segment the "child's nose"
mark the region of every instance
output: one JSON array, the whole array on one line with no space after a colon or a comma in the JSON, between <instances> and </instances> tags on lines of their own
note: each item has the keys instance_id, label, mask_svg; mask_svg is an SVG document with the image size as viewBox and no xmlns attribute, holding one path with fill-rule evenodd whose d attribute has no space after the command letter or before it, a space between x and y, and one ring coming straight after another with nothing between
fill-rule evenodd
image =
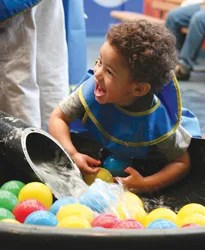
<instances>
[{"instance_id":1,"label":"child's nose","mask_svg":"<svg viewBox=\"0 0 205 250\"><path fill-rule=\"evenodd\" d=\"M102 67L96 67L94 71L95 77L101 79L103 76L103 72Z\"/></svg>"}]
</instances>

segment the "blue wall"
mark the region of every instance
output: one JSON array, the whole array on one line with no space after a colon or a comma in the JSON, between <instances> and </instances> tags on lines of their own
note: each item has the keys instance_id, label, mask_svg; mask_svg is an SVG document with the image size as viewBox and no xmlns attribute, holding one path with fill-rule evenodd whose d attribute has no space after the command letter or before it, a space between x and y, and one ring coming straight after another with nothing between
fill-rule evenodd
<instances>
[{"instance_id":1,"label":"blue wall","mask_svg":"<svg viewBox=\"0 0 205 250\"><path fill-rule=\"evenodd\" d=\"M135 11L141 13L143 12L143 0L132 0L124 1L124 3L115 7L102 7L104 6L98 4L93 0L85 0L84 3L84 8L85 12L88 17L86 20L86 29L87 35L91 35L96 36L105 34L110 24L118 22L118 21L110 16L110 12L113 10L118 10Z\"/></svg>"}]
</instances>

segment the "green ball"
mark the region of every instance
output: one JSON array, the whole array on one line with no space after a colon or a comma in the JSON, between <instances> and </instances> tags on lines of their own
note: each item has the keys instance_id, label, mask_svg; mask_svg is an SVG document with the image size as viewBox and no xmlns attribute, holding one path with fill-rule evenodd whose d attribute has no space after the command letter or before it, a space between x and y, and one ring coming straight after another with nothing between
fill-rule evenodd
<instances>
[{"instance_id":1,"label":"green ball","mask_svg":"<svg viewBox=\"0 0 205 250\"><path fill-rule=\"evenodd\" d=\"M17 180L12 180L7 182L6 182L1 186L1 190L4 190L9 191L18 197L18 195L20 191L25 184L25 183L22 182Z\"/></svg>"},{"instance_id":2,"label":"green ball","mask_svg":"<svg viewBox=\"0 0 205 250\"><path fill-rule=\"evenodd\" d=\"M12 212L5 208L0 208L0 220L5 219L15 219L15 217L12 213Z\"/></svg>"},{"instance_id":3,"label":"green ball","mask_svg":"<svg viewBox=\"0 0 205 250\"><path fill-rule=\"evenodd\" d=\"M15 206L16 206L18 202L18 198L12 193L6 190L0 190L0 208L5 208L11 211L12 211Z\"/></svg>"}]
</instances>

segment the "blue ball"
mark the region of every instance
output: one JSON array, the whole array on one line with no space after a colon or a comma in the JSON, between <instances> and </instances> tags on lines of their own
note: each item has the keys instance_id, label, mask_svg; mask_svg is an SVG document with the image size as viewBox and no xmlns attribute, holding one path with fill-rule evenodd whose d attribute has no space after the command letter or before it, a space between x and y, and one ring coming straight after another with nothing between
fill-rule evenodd
<instances>
[{"instance_id":1,"label":"blue ball","mask_svg":"<svg viewBox=\"0 0 205 250\"><path fill-rule=\"evenodd\" d=\"M79 203L78 199L74 197L70 196L66 197L60 198L53 203L49 210L51 212L55 215L56 215L60 208L65 205L75 203Z\"/></svg>"},{"instance_id":2,"label":"blue ball","mask_svg":"<svg viewBox=\"0 0 205 250\"><path fill-rule=\"evenodd\" d=\"M104 212L106 208L108 208L116 199L116 197L112 191L112 190L109 185L109 184L99 179L96 179L92 185L80 196L80 203L92 209L92 210L97 212L100 213Z\"/></svg>"},{"instance_id":3,"label":"blue ball","mask_svg":"<svg viewBox=\"0 0 205 250\"><path fill-rule=\"evenodd\" d=\"M28 215L25 220L24 223L25 224L41 225L46 226L56 226L58 222L56 216L52 213L48 211L44 210L37 210Z\"/></svg>"},{"instance_id":4,"label":"blue ball","mask_svg":"<svg viewBox=\"0 0 205 250\"><path fill-rule=\"evenodd\" d=\"M104 161L102 165L103 165L103 167L109 170L113 176L121 176L119 177L127 176L127 175L124 171L124 170L127 166L131 165L130 162L127 162L116 158L112 156L108 156Z\"/></svg>"},{"instance_id":5,"label":"blue ball","mask_svg":"<svg viewBox=\"0 0 205 250\"><path fill-rule=\"evenodd\" d=\"M147 227L149 229L164 229L177 228L176 224L169 220L165 219L157 219L155 220L150 223L149 224Z\"/></svg>"}]
</instances>

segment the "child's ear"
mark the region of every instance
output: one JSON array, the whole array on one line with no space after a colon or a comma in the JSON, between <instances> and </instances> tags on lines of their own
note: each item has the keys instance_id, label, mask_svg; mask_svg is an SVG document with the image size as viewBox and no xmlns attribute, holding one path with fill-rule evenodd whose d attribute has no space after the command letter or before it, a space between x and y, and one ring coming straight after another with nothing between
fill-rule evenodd
<instances>
[{"instance_id":1,"label":"child's ear","mask_svg":"<svg viewBox=\"0 0 205 250\"><path fill-rule=\"evenodd\" d=\"M143 96L149 93L150 89L151 89L151 85L148 83L135 83L133 89L133 95L136 96Z\"/></svg>"}]
</instances>

